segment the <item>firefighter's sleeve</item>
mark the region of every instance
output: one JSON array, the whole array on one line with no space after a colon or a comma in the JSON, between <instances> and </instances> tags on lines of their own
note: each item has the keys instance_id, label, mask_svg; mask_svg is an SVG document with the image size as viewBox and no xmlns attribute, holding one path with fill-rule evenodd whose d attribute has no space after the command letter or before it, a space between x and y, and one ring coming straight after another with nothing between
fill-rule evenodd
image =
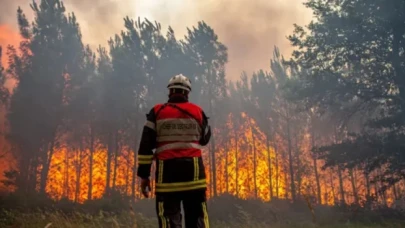
<instances>
[{"instance_id":1,"label":"firefighter's sleeve","mask_svg":"<svg viewBox=\"0 0 405 228\"><path fill-rule=\"evenodd\" d=\"M150 174L151 167L153 160L153 151L156 147L156 117L153 108L147 115L147 119L145 125L143 129L142 135L138 152L138 165L137 176L143 179L149 178Z\"/></svg>"},{"instance_id":2,"label":"firefighter's sleeve","mask_svg":"<svg viewBox=\"0 0 405 228\"><path fill-rule=\"evenodd\" d=\"M199 143L203 146L207 145L209 143L211 136L211 130L210 126L208 122L208 118L209 119L203 111L202 112L203 119L202 128L202 134Z\"/></svg>"}]
</instances>

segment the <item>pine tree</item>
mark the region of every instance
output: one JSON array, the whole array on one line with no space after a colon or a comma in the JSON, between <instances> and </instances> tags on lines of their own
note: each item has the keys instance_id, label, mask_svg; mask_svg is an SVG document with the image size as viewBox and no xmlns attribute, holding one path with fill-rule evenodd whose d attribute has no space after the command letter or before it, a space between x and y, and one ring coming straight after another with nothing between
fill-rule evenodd
<instances>
[{"instance_id":1,"label":"pine tree","mask_svg":"<svg viewBox=\"0 0 405 228\"><path fill-rule=\"evenodd\" d=\"M384 175L389 185L404 179L403 173L404 165L403 160L396 151L403 147L404 106L405 88L403 55L404 43L402 37L405 33L401 25L405 19L402 12L405 7L403 1L393 1L389 3L381 1L367 1L363 0L349 1L310 0L306 3L307 7L313 10L317 20L313 22L305 29L300 26L296 26L294 34L288 38L296 49L293 55L292 63L299 67L302 73L301 86L295 87L297 96L309 107L317 107L320 113L333 112L338 118L337 125L342 132L352 128L354 120L365 116L368 123L363 124L355 130L328 147L323 147L320 151L328 166L337 166L340 170L353 167L353 162L357 166L376 171L383 164L387 164L389 168ZM390 176L395 172L394 179Z\"/></svg>"},{"instance_id":2,"label":"pine tree","mask_svg":"<svg viewBox=\"0 0 405 228\"><path fill-rule=\"evenodd\" d=\"M219 100L223 99L226 94L225 65L228 60L227 48L219 40L213 29L204 22L199 22L197 27L193 27L193 29L188 29L188 34L185 41L187 46L186 49L186 53L192 56L196 68L196 72L194 80L202 84L201 91L201 105L207 110L207 114L212 117L218 115L220 107L218 105ZM217 179L216 172L216 157L215 153L216 149L215 136L214 132L210 145L210 158L212 178L213 195L217 196L217 187L216 183ZM211 120L211 125L214 129L217 124L213 117Z\"/></svg>"},{"instance_id":3,"label":"pine tree","mask_svg":"<svg viewBox=\"0 0 405 228\"><path fill-rule=\"evenodd\" d=\"M0 108L3 104L4 105L7 103L9 95L10 95L8 90L5 86L6 80L6 73L4 68L2 65L2 48L0 45Z\"/></svg>"},{"instance_id":4,"label":"pine tree","mask_svg":"<svg viewBox=\"0 0 405 228\"><path fill-rule=\"evenodd\" d=\"M69 16L65 16L65 8L62 2L58 0L42 0L39 4L35 1L30 5L35 15L34 22L30 25L22 10L18 8L18 19L21 36L25 39L20 45L21 55L17 55L16 49L10 48L10 71L12 76L17 79L18 84L11 99L10 110L8 117L10 125L10 136L19 153L22 178L28 184L27 189L35 189L36 183L36 174L37 167L41 167L39 189L41 193L45 193L48 174L53 154L59 143L59 138L64 118L65 92L68 78L72 72L69 67L77 57L77 53L81 53L81 38L79 27L73 14ZM70 46L75 43L79 45Z\"/></svg>"}]
</instances>

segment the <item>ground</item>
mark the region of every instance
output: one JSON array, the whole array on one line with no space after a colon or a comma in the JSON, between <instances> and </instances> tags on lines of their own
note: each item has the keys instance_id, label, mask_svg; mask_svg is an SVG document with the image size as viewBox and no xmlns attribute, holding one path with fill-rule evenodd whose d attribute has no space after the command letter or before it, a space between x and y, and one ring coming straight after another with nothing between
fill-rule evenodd
<instances>
[{"instance_id":1,"label":"ground","mask_svg":"<svg viewBox=\"0 0 405 228\"><path fill-rule=\"evenodd\" d=\"M337 206L315 205L308 206L308 203L304 201L292 203L288 200L282 199L274 199L270 202L263 202L259 200L243 200L230 195L224 195L209 200L208 206L211 228L290 228L399 228L405 227L405 211L371 204ZM107 198L97 199L80 204L64 199L56 201L38 196L32 196L11 194L0 196L0 228L51 228L55 227L62 228L78 228L101 227L116 228L120 227L141 228L157 227L157 222L154 205L154 199L146 199L131 203L130 199L117 195Z\"/></svg>"}]
</instances>

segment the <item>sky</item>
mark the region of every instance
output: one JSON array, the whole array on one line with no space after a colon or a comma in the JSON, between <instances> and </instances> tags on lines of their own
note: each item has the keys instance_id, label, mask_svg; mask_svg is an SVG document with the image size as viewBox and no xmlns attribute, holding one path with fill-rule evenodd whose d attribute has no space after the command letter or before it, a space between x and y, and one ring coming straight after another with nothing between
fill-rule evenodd
<instances>
[{"instance_id":1,"label":"sky","mask_svg":"<svg viewBox=\"0 0 405 228\"><path fill-rule=\"evenodd\" d=\"M100 44L106 46L109 38L123 29L123 19L126 15L135 20L139 17L160 22L165 33L168 26L172 26L178 39L183 39L187 29L197 25L198 21L202 20L212 27L218 35L220 41L228 47L229 60L226 70L228 79L235 80L239 79L241 72L246 71L249 75L260 69L268 70L274 46L278 46L282 54L287 57L291 55L292 48L286 37L293 32L293 24L305 25L309 23L312 18L311 11L303 6L304 0L64 0L67 12L75 12L82 30L84 42L95 48ZM16 10L19 5L29 17L33 17L29 5L33 0L0 0L0 45L4 47L9 44L18 45Z\"/></svg>"}]
</instances>

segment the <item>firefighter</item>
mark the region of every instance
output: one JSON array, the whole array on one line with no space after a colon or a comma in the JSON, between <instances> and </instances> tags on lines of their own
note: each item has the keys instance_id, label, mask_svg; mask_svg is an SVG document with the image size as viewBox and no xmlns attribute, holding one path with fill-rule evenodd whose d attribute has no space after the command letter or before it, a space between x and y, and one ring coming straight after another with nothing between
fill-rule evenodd
<instances>
[{"instance_id":1,"label":"firefighter","mask_svg":"<svg viewBox=\"0 0 405 228\"><path fill-rule=\"evenodd\" d=\"M137 174L141 179L141 189L144 196L148 198L151 187L149 176L153 159L156 163L155 183L156 211L158 217L159 227L182 228L181 202L183 205L186 228L205 228L209 227L206 199L206 191L207 187L205 170L202 158L202 147L208 144L211 136L211 130L208 124L208 119L204 112L199 106L188 101L188 96L191 91L191 81L181 74L171 78L167 87L169 91L169 99L167 103L155 105L147 115L147 120L144 126L138 154L138 170Z\"/></svg>"}]
</instances>

